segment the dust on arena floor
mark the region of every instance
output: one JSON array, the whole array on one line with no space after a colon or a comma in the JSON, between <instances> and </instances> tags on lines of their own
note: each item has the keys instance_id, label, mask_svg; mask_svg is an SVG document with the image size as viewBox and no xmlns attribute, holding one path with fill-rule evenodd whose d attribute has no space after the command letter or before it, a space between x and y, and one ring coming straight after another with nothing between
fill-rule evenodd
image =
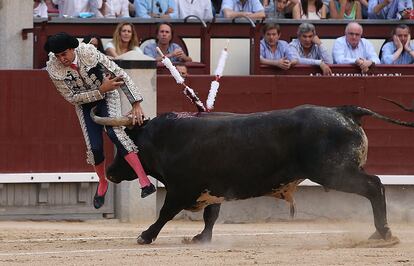
<instances>
[{"instance_id":1,"label":"dust on arena floor","mask_svg":"<svg viewBox=\"0 0 414 266\"><path fill-rule=\"evenodd\" d=\"M120 223L116 220L100 220L98 221L70 222L47 221L43 222L27 221L23 222L9 221L0 221L0 265L159 265L312 265L414 265L414 224L390 224L394 234L399 237L401 243L391 246L369 245L366 240L374 230L371 223L355 223L340 221L285 221L266 223L242 224L217 224L215 228L212 243L204 245L186 244L186 239L195 235L201 231L203 224L199 222L175 221L169 222L152 245L138 245L135 240L138 234L150 224Z\"/></svg>"}]
</instances>

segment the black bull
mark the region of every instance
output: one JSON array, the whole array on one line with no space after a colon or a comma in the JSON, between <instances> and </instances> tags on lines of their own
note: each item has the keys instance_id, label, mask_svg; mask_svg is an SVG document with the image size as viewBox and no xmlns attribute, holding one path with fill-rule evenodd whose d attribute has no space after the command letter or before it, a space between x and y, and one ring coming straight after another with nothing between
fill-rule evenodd
<instances>
[{"instance_id":1,"label":"black bull","mask_svg":"<svg viewBox=\"0 0 414 266\"><path fill-rule=\"evenodd\" d=\"M263 196L273 196L289 184L294 184L304 179L308 179L327 188L360 195L369 199L372 206L376 231L372 237L388 240L392 235L387 223L385 195L383 185L377 176L368 174L363 169L367 155L368 142L360 121L363 116L370 116L399 125L414 127L414 123L391 119L364 108L354 106L326 107L305 105L290 109L248 114L212 113L200 113L192 115L187 113L167 113L152 119L144 127L135 127L126 131L140 149L140 157L147 173L162 182L165 186L167 193L157 221L141 234L137 241L141 244L148 244L155 240L163 226L183 209L192 210L204 210L203 216L205 224L204 230L193 238L194 242L211 242L213 227L219 213L221 202ZM107 173L110 180L117 183L123 180L131 180L138 178L122 157L116 156ZM114 123L106 118L94 117L98 123Z\"/></svg>"}]
</instances>

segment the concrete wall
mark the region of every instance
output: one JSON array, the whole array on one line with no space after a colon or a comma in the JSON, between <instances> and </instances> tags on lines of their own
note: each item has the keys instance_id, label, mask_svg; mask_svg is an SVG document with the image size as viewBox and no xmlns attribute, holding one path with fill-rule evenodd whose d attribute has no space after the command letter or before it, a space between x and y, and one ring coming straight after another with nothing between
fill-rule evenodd
<instances>
[{"instance_id":1,"label":"concrete wall","mask_svg":"<svg viewBox=\"0 0 414 266\"><path fill-rule=\"evenodd\" d=\"M21 0L0 0L0 42L1 46L0 53L0 69L28 69L33 67L33 37L31 33L26 40L22 40L22 29L27 28L33 28L33 1Z\"/></svg>"}]
</instances>

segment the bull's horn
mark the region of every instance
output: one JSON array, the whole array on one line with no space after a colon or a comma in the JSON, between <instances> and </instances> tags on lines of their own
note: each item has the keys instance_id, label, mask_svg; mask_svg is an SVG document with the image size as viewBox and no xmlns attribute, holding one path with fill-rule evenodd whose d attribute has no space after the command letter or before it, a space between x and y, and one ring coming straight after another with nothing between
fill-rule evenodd
<instances>
[{"instance_id":1,"label":"bull's horn","mask_svg":"<svg viewBox=\"0 0 414 266\"><path fill-rule=\"evenodd\" d=\"M377 96L381 99L392 103L395 105L396 105L402 109L409 112L414 112L414 100L413 103L412 108L407 107L400 103L394 100L389 99L381 96Z\"/></svg>"},{"instance_id":2,"label":"bull's horn","mask_svg":"<svg viewBox=\"0 0 414 266\"><path fill-rule=\"evenodd\" d=\"M132 125L132 119L128 117L125 116L113 118L107 117L100 117L96 115L96 107L93 107L90 114L93 121L98 124L106 126L127 126Z\"/></svg>"}]
</instances>

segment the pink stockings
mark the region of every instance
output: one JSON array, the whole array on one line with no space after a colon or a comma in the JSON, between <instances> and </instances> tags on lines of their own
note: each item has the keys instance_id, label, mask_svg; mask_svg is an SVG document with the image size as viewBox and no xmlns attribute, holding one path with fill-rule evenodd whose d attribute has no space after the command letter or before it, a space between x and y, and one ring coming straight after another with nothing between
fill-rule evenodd
<instances>
[{"instance_id":1,"label":"pink stockings","mask_svg":"<svg viewBox=\"0 0 414 266\"><path fill-rule=\"evenodd\" d=\"M104 196L106 193L108 186L108 182L106 178L105 171L105 160L99 164L94 166L95 171L97 174L99 178L99 182L97 191L97 195L100 196Z\"/></svg>"},{"instance_id":2,"label":"pink stockings","mask_svg":"<svg viewBox=\"0 0 414 266\"><path fill-rule=\"evenodd\" d=\"M133 169L138 177L138 180L140 184L140 187L143 188L149 186L151 183L147 176L139 159L138 154L131 152L124 157L125 159L128 163Z\"/></svg>"},{"instance_id":3,"label":"pink stockings","mask_svg":"<svg viewBox=\"0 0 414 266\"><path fill-rule=\"evenodd\" d=\"M125 159L135 172L137 174L139 183L141 188L149 186L151 183L146 174L139 159L138 154L131 152L124 157ZM99 178L99 182L97 192L98 196L104 196L106 193L108 186L108 182L106 178L105 171L105 159L103 162L99 164L94 166L95 171L97 174Z\"/></svg>"}]
</instances>

